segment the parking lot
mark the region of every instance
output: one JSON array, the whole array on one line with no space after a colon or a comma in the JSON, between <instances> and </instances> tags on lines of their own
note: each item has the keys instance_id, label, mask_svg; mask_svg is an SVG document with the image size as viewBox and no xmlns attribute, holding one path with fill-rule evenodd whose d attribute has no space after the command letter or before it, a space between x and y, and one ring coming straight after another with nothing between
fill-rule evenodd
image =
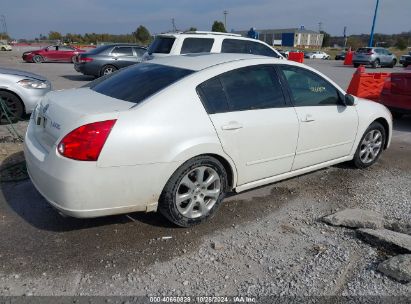
<instances>
[{"instance_id":1,"label":"parking lot","mask_svg":"<svg viewBox=\"0 0 411 304\"><path fill-rule=\"evenodd\" d=\"M403 284L390 279L376 271L377 263L391 254L371 246L356 238L350 229L325 225L319 218L347 207L368 209L381 212L385 217L411 223L411 116L395 121L392 143L376 165L366 170L357 170L348 165L339 165L230 197L213 219L201 225L188 229L176 228L156 213L137 213L94 219L78 219L63 217L48 205L29 180L0 183L0 295L175 295L231 295L240 294L264 296L273 294L292 295L411 295L411 283ZM93 79L75 72L72 64L60 63L31 64L21 61L22 48L0 53L0 66L30 71L48 77L55 90L79 87ZM307 64L323 72L346 90L355 68L343 66L342 61L326 60L306 60ZM0 161L5 165L22 159L21 144L8 140L8 129L0 125ZM22 121L15 128L23 135L27 122ZM393 69L377 69L385 72L402 71L403 67L398 66Z\"/></svg>"}]
</instances>

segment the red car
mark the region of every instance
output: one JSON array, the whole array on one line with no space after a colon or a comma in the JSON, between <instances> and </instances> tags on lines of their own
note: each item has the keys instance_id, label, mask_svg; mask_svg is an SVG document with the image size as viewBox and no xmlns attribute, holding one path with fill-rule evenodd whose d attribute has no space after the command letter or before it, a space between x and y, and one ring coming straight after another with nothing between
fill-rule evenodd
<instances>
[{"instance_id":1,"label":"red car","mask_svg":"<svg viewBox=\"0 0 411 304\"><path fill-rule=\"evenodd\" d=\"M39 50L36 50L23 53L22 57L24 61L29 62L39 63L44 62L72 62L74 63L78 54L86 51L72 46L58 45L51 45Z\"/></svg>"},{"instance_id":2,"label":"red car","mask_svg":"<svg viewBox=\"0 0 411 304\"><path fill-rule=\"evenodd\" d=\"M390 109L392 113L395 118L399 118L405 114L411 114L411 70L410 72L396 73L391 73L391 75L386 81L383 89L381 93L379 102L383 104Z\"/></svg>"}]
</instances>

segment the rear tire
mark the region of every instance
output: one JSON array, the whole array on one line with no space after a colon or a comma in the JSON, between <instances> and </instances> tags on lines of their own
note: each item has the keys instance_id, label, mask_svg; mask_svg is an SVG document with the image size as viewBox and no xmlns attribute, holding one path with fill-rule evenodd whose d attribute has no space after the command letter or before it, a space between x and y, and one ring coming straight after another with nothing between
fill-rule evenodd
<instances>
[{"instance_id":1,"label":"rear tire","mask_svg":"<svg viewBox=\"0 0 411 304\"><path fill-rule=\"evenodd\" d=\"M115 66L111 65L105 65L107 66L103 66L102 70L101 68L100 76L102 76L110 74L118 70L117 69Z\"/></svg>"},{"instance_id":2,"label":"rear tire","mask_svg":"<svg viewBox=\"0 0 411 304\"><path fill-rule=\"evenodd\" d=\"M390 68L394 68L397 62L394 58L393 60L389 66Z\"/></svg>"},{"instance_id":3,"label":"rear tire","mask_svg":"<svg viewBox=\"0 0 411 304\"><path fill-rule=\"evenodd\" d=\"M375 121L370 125L364 133L361 139L354 156L353 161L354 166L361 169L366 168L374 164L379 158L382 152L385 145L386 139L386 133L384 127L380 123Z\"/></svg>"},{"instance_id":4,"label":"rear tire","mask_svg":"<svg viewBox=\"0 0 411 304\"><path fill-rule=\"evenodd\" d=\"M356 68L358 68L360 65L361 64L355 63L352 65Z\"/></svg>"},{"instance_id":5,"label":"rear tire","mask_svg":"<svg viewBox=\"0 0 411 304\"><path fill-rule=\"evenodd\" d=\"M159 200L158 211L170 221L175 224L181 227L190 227L198 224L213 216L224 198L228 187L228 180L226 171L224 167L217 159L207 156L199 156L191 159L180 166L174 173L168 181L163 190Z\"/></svg>"},{"instance_id":6,"label":"rear tire","mask_svg":"<svg viewBox=\"0 0 411 304\"><path fill-rule=\"evenodd\" d=\"M71 61L73 64L76 63L77 59L77 57L75 54L73 57L72 55Z\"/></svg>"},{"instance_id":7,"label":"rear tire","mask_svg":"<svg viewBox=\"0 0 411 304\"><path fill-rule=\"evenodd\" d=\"M39 55L34 55L32 59L34 63L40 63L44 62L44 58L43 57Z\"/></svg>"},{"instance_id":8,"label":"rear tire","mask_svg":"<svg viewBox=\"0 0 411 304\"><path fill-rule=\"evenodd\" d=\"M371 65L373 66L371 67L375 69L379 67L380 67L380 61L381 60L377 59L373 61Z\"/></svg>"},{"instance_id":9,"label":"rear tire","mask_svg":"<svg viewBox=\"0 0 411 304\"><path fill-rule=\"evenodd\" d=\"M8 115L10 119L13 123L21 119L24 114L24 106L20 98L13 94L9 92L5 91L0 91L0 97L3 101L5 104L7 108L6 110ZM0 124L9 124L9 120L7 119L6 112L5 114L3 110L0 106Z\"/></svg>"}]
</instances>

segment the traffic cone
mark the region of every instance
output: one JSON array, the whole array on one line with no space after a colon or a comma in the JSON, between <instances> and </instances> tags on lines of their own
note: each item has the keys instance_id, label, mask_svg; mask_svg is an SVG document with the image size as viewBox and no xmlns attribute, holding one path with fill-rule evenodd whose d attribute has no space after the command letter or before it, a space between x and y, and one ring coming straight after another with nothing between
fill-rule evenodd
<instances>
[{"instance_id":1,"label":"traffic cone","mask_svg":"<svg viewBox=\"0 0 411 304\"><path fill-rule=\"evenodd\" d=\"M361 74L364 74L365 72L365 66L361 65L356 69L356 70L351 80L347 90L347 93L355 96L358 96L358 93L360 89L361 78Z\"/></svg>"}]
</instances>

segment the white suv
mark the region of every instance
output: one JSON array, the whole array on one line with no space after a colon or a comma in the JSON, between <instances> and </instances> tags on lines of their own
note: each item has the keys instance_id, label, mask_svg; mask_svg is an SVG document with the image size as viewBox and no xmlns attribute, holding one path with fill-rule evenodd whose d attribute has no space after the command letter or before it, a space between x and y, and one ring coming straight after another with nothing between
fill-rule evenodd
<instances>
[{"instance_id":1,"label":"white suv","mask_svg":"<svg viewBox=\"0 0 411 304\"><path fill-rule=\"evenodd\" d=\"M190 32L176 33L169 33L157 35L155 39L152 43L143 57L143 61L153 59L157 57L162 57L176 55L198 53L236 53L260 55L271 57L284 59L284 57L277 51L264 42L254 39L242 37L241 35L229 33L210 32L198 31L188 31Z\"/></svg>"}]
</instances>

